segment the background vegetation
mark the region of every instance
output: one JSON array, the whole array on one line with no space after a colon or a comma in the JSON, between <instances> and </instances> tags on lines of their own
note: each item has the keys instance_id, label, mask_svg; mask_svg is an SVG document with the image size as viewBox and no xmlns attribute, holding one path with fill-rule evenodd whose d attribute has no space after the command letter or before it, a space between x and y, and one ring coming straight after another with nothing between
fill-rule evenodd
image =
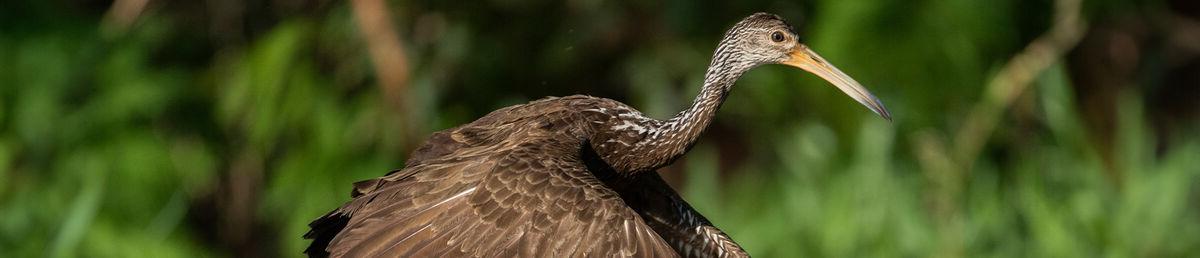
<instances>
[{"instance_id":1,"label":"background vegetation","mask_svg":"<svg viewBox=\"0 0 1200 258\"><path fill-rule=\"evenodd\" d=\"M716 40L730 24L755 11L771 11L792 20L813 48L875 92L896 117L893 123L884 122L811 74L779 66L760 67L743 77L704 140L684 159L661 171L695 206L758 257L1197 257L1200 253L1200 5L1190 0L1074 0L684 1L514 0L446 1L312 0L104 1L19 0L0 3L0 257L299 257L307 222L349 199L350 183L401 168L407 153L429 133L470 121L494 109L551 95L588 94L622 100L660 119L682 109L697 91Z\"/></svg>"}]
</instances>

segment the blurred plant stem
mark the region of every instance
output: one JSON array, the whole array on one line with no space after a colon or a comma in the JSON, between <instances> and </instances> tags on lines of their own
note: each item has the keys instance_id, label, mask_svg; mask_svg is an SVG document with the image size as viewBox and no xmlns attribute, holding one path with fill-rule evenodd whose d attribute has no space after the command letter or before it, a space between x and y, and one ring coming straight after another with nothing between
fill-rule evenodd
<instances>
[{"instance_id":1,"label":"blurred plant stem","mask_svg":"<svg viewBox=\"0 0 1200 258\"><path fill-rule=\"evenodd\" d=\"M83 185L71 204L69 215L64 219L52 244L47 247L47 257L72 257L79 243L81 242L100 209L100 205L104 197L104 191L106 175L102 174L98 174L87 178L90 180L82 180ZM88 166L98 166L99 161L88 161Z\"/></svg>"},{"instance_id":2,"label":"blurred plant stem","mask_svg":"<svg viewBox=\"0 0 1200 258\"><path fill-rule=\"evenodd\" d=\"M265 171L263 158L259 155L260 151L246 145L240 152L230 166L228 173L228 181L224 190L227 194L219 201L222 207L222 223L221 236L228 246L232 246L241 255L253 256L262 255L257 248L250 246L255 242L250 238L255 235L252 230L254 226L255 212L260 203L257 189L261 187Z\"/></svg>"},{"instance_id":3,"label":"blurred plant stem","mask_svg":"<svg viewBox=\"0 0 1200 258\"><path fill-rule=\"evenodd\" d=\"M103 21L104 31L110 36L121 34L128 30L138 18L144 10L150 0L116 0L105 14Z\"/></svg>"},{"instance_id":4,"label":"blurred plant stem","mask_svg":"<svg viewBox=\"0 0 1200 258\"><path fill-rule=\"evenodd\" d=\"M389 12L387 3L382 0L352 0L351 4L361 35L368 48L374 69L385 103L395 109L392 119L387 120L397 122L402 133L401 148L406 150L416 143L423 131L417 112L409 112L417 100L408 96L409 69L403 44L400 40L392 23L393 19Z\"/></svg>"},{"instance_id":5,"label":"blurred plant stem","mask_svg":"<svg viewBox=\"0 0 1200 258\"><path fill-rule=\"evenodd\" d=\"M1031 84L1034 79L1053 64L1060 61L1064 54L1075 46L1083 36L1087 26L1080 16L1081 0L1056 0L1055 6L1054 22L1050 30L1030 43L1024 50L1010 60L994 78L987 85L984 99L973 107L954 138L954 158L962 171L969 171L983 146L994 130L997 122L1007 109Z\"/></svg>"},{"instance_id":6,"label":"blurred plant stem","mask_svg":"<svg viewBox=\"0 0 1200 258\"><path fill-rule=\"evenodd\" d=\"M949 149L944 137L930 129L919 131L913 134L917 159L932 187L928 190L927 201L931 206L931 212L941 236L937 257L965 257L965 248L963 212L960 200L969 174L978 158L981 149L993 133L998 122L1008 108L1013 105L1015 100L1025 92L1037 77L1054 64L1060 62L1063 56L1079 42L1086 30L1086 25L1080 14L1081 0L1056 0L1052 26L1048 31L1034 40L1008 62L987 84L982 100L973 106L964 122L953 136L953 149Z\"/></svg>"}]
</instances>

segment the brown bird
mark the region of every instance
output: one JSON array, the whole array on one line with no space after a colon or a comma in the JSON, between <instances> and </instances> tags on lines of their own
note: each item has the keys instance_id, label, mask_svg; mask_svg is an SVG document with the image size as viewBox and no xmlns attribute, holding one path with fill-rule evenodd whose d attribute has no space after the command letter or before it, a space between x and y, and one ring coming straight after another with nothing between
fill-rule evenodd
<instances>
[{"instance_id":1,"label":"brown bird","mask_svg":"<svg viewBox=\"0 0 1200 258\"><path fill-rule=\"evenodd\" d=\"M698 257L745 257L747 252L696 211L660 178L655 169L666 166L687 152L706 128L738 78L749 69L766 64L782 64L800 68L820 76L889 121L890 115L873 95L807 47L786 22L774 14L756 13L735 24L719 43L706 74L702 91L689 108L666 120L653 119L618 101L587 96L553 97L499 109L468 124L434 133L426 143L412 153L404 168L375 179L355 183L350 202L312 222L305 237L314 240L305 252L311 256L359 257L374 256L399 257L575 257L579 256Z\"/></svg>"}]
</instances>

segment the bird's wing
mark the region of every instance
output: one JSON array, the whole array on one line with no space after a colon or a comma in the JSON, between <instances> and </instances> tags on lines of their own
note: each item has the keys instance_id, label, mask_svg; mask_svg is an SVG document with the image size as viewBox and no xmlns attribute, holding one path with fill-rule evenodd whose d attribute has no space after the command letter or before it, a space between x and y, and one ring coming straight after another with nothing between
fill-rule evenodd
<instances>
[{"instance_id":1,"label":"bird's wing","mask_svg":"<svg viewBox=\"0 0 1200 258\"><path fill-rule=\"evenodd\" d=\"M577 149L572 150L570 144L561 144L552 137L533 138L537 140L488 149L467 148L459 151L464 153L410 167L381 179L355 185L361 194L349 203L312 223L313 230L305 237L317 239L306 253L314 255L328 254L339 257L362 257L366 256L413 257L479 256L494 257L572 257L584 255L659 257L678 256L673 249L611 190L593 176L579 160Z\"/></svg>"},{"instance_id":2,"label":"bird's wing","mask_svg":"<svg viewBox=\"0 0 1200 258\"><path fill-rule=\"evenodd\" d=\"M725 233L711 224L706 218L696 211L685 201L653 170L622 181L614 185L615 189L632 209L636 211L658 234L680 254L685 257L750 257L747 253Z\"/></svg>"}]
</instances>

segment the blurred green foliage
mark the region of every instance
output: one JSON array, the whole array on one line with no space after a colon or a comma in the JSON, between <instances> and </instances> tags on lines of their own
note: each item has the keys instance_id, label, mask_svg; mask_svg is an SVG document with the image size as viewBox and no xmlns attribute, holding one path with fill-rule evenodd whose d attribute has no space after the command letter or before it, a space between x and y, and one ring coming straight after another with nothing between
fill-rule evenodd
<instances>
[{"instance_id":1,"label":"blurred green foliage","mask_svg":"<svg viewBox=\"0 0 1200 258\"><path fill-rule=\"evenodd\" d=\"M771 66L756 69L741 80L711 130L689 156L663 172L696 207L758 257L1191 257L1200 255L1200 139L1193 113L1164 128L1148 118L1156 107L1143 96L1151 89L1176 87L1160 79L1169 60L1152 57L1133 66L1148 67L1117 94L1114 135L1104 136L1087 121L1092 108L1077 101L1087 88L1062 62L1040 75L1012 113L1004 117L975 166L958 175L932 172L917 160L915 134L956 130L996 69L1048 26L1052 3L1044 1L667 1L663 3L596 1L439 1L391 2L394 23L405 44L412 76L402 101L382 97L370 59L348 3L333 1L265 1L153 2L126 28L105 17L109 2L15 1L0 6L0 257L145 257L298 256L308 242L300 238L308 222L349 199L350 183L402 167L407 151L420 142L402 132L415 123L421 135L470 121L493 109L550 95L589 94L622 100L660 119L674 113L693 98L718 37L733 22L754 11L771 11L793 20L813 48L875 92L897 118L887 124L815 77L793 69ZM1088 1L1087 21L1102 26L1120 18L1170 15L1169 5L1155 1Z\"/></svg>"}]
</instances>

